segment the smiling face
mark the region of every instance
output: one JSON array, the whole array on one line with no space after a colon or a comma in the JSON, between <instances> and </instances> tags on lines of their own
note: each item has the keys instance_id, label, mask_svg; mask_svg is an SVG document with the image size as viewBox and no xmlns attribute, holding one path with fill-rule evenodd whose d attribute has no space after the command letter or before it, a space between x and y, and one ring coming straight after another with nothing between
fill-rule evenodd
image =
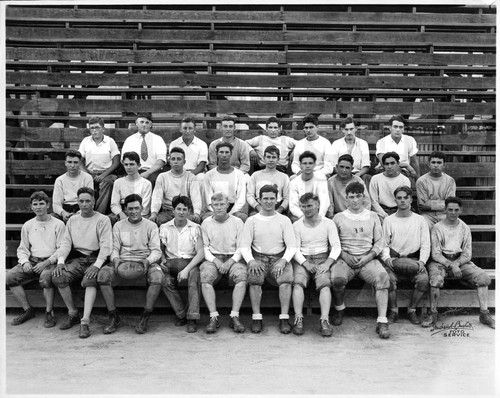
<instances>
[{"instance_id":1,"label":"smiling face","mask_svg":"<svg viewBox=\"0 0 500 398\"><path fill-rule=\"evenodd\" d=\"M280 135L281 129L278 123L274 122L270 122L267 127L266 129L267 135L271 138L276 138Z\"/></svg>"},{"instance_id":2,"label":"smiling face","mask_svg":"<svg viewBox=\"0 0 500 398\"><path fill-rule=\"evenodd\" d=\"M270 213L274 211L277 201L277 197L275 193L273 192L264 192L258 201L262 207L265 212Z\"/></svg>"},{"instance_id":3,"label":"smiling face","mask_svg":"<svg viewBox=\"0 0 500 398\"><path fill-rule=\"evenodd\" d=\"M194 123L190 122L184 122L182 123L181 124L180 131L184 139L188 141L192 140L194 136L195 131L195 127Z\"/></svg>"},{"instance_id":4,"label":"smiling face","mask_svg":"<svg viewBox=\"0 0 500 398\"><path fill-rule=\"evenodd\" d=\"M222 136L227 139L231 139L234 137L235 127L235 122L226 120L221 123Z\"/></svg>"},{"instance_id":5,"label":"smiling face","mask_svg":"<svg viewBox=\"0 0 500 398\"><path fill-rule=\"evenodd\" d=\"M91 194L87 193L81 193L78 197L77 202L79 207L81 211L81 216L86 216L91 214L93 210L95 201L94 197Z\"/></svg>"},{"instance_id":6,"label":"smiling face","mask_svg":"<svg viewBox=\"0 0 500 398\"><path fill-rule=\"evenodd\" d=\"M459 217L461 213L461 207L456 203L448 203L448 204L445 209L446 215L446 219L451 222L456 222Z\"/></svg>"},{"instance_id":7,"label":"smiling face","mask_svg":"<svg viewBox=\"0 0 500 398\"><path fill-rule=\"evenodd\" d=\"M136 125L138 128L138 132L142 134L147 134L151 129L153 124L152 123L149 119L143 117L139 117L136 121Z\"/></svg>"},{"instance_id":8,"label":"smiling face","mask_svg":"<svg viewBox=\"0 0 500 398\"><path fill-rule=\"evenodd\" d=\"M34 199L31 203L31 209L37 217L45 216L48 212L49 207L49 203L43 200Z\"/></svg>"},{"instance_id":9,"label":"smiling face","mask_svg":"<svg viewBox=\"0 0 500 398\"><path fill-rule=\"evenodd\" d=\"M178 221L182 222L186 221L189 214L189 209L186 205L182 203L178 203L176 207L174 209L174 216L176 221Z\"/></svg>"},{"instance_id":10,"label":"smiling face","mask_svg":"<svg viewBox=\"0 0 500 398\"><path fill-rule=\"evenodd\" d=\"M131 202L127 203L126 209L126 213L128 216L128 220L132 223L137 223L141 221L142 217L141 213L143 208L139 201L133 201L135 202Z\"/></svg>"}]
</instances>

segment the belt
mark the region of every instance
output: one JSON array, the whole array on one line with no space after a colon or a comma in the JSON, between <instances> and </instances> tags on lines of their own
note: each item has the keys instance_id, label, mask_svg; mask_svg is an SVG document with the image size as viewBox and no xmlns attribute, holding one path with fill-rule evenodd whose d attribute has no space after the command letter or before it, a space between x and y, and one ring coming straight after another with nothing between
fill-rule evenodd
<instances>
[{"instance_id":1,"label":"belt","mask_svg":"<svg viewBox=\"0 0 500 398\"><path fill-rule=\"evenodd\" d=\"M70 205L72 204L63 204L63 210L64 210L71 213L75 213L79 211L80 209L78 205L79 204Z\"/></svg>"},{"instance_id":2,"label":"belt","mask_svg":"<svg viewBox=\"0 0 500 398\"><path fill-rule=\"evenodd\" d=\"M445 258L449 260L455 260L461 256L461 252L457 252L459 253L450 254L442 253Z\"/></svg>"},{"instance_id":3,"label":"belt","mask_svg":"<svg viewBox=\"0 0 500 398\"><path fill-rule=\"evenodd\" d=\"M391 248L390 249L390 257L399 258L419 258L420 256L420 250L418 250L414 252L403 256Z\"/></svg>"}]
</instances>

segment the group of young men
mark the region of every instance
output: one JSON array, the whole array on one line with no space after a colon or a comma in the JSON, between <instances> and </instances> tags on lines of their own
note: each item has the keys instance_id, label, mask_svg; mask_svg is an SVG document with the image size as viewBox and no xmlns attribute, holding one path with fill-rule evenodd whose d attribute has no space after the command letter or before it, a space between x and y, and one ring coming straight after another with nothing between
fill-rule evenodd
<instances>
[{"instance_id":1,"label":"group of young men","mask_svg":"<svg viewBox=\"0 0 500 398\"><path fill-rule=\"evenodd\" d=\"M252 310L251 332L258 333L264 328L260 308L263 284L266 280L278 286L280 303L279 328L282 333L304 334L304 291L312 277L318 292L321 311L319 330L322 336L330 336L343 321L345 287L356 276L374 287L378 314L376 331L381 338L389 338L389 324L399 319L396 291L398 281L408 279L415 286L408 309L409 322L427 327L436 323L439 292L445 277L461 278L476 288L480 306L480 322L494 328L494 321L488 311L488 274L471 262L471 231L459 217L463 203L455 195L455 181L444 172L445 160L443 152L433 152L429 157L429 172L420 178L415 139L403 134L405 121L400 115L390 119L391 134L378 141L376 150L381 172L370 170L368 144L356 135L356 125L351 117L341 122L344 137L332 143L318 135L318 118L309 114L303 121L306 137L298 142L282 134L280 121L273 117L266 122L266 134L244 142L235 136L235 121L227 116L221 122L222 137L207 145L195 135L195 121L190 118L183 119L180 127L181 137L171 143L168 151L162 138L152 132L151 114L139 114L136 121L138 132L127 138L120 153L113 139L104 135L104 124L101 118L89 119L90 136L83 140L78 151L66 153L66 173L56 179L52 201L53 214L49 214L50 198L42 191L31 194L31 207L36 216L23 225L18 253L18 265L7 271L6 283L25 311L11 323L17 325L35 316L22 285L35 279L39 280L46 302L45 328L57 325L53 310L54 295L56 286L68 309L68 315L59 327L64 330L80 323L79 337L90 337L90 316L99 286L109 313L109 323L104 329L105 334L114 333L121 323L115 304L113 288L123 279L145 279L148 285L144 311L135 329L137 333L145 333L156 301L163 290L176 314L175 326L187 326L187 332L196 332L200 313L200 295L204 298L210 317L206 333L214 333L220 325L214 287L225 274L234 285L229 325L237 334L246 331L238 315L248 287ZM71 286L79 281L85 290L83 317L73 302ZM430 290L431 313L422 321L415 312L418 302ZM188 286L188 304L184 303L176 287L185 280ZM420 215L412 211L412 180L416 187ZM123 178L115 174L121 162L126 174ZM289 319L289 308L292 301L295 317L291 325ZM249 176L251 161L257 170ZM167 152L170 171L162 171L167 161ZM329 315L333 300L332 324Z\"/></svg>"}]
</instances>

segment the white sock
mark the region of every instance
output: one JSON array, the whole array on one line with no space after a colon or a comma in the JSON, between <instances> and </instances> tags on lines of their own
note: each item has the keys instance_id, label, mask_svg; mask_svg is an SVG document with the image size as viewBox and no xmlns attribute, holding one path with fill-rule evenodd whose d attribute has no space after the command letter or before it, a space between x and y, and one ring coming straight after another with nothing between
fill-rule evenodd
<instances>
[{"instance_id":1,"label":"white sock","mask_svg":"<svg viewBox=\"0 0 500 398\"><path fill-rule=\"evenodd\" d=\"M260 314L252 314L252 320L261 320L263 319L262 314L258 313Z\"/></svg>"},{"instance_id":2,"label":"white sock","mask_svg":"<svg viewBox=\"0 0 500 398\"><path fill-rule=\"evenodd\" d=\"M388 323L387 317L377 317L377 323Z\"/></svg>"},{"instance_id":3,"label":"white sock","mask_svg":"<svg viewBox=\"0 0 500 398\"><path fill-rule=\"evenodd\" d=\"M280 321L282 319L286 319L288 320L290 318L289 315L290 314L280 314L279 317Z\"/></svg>"},{"instance_id":4,"label":"white sock","mask_svg":"<svg viewBox=\"0 0 500 398\"><path fill-rule=\"evenodd\" d=\"M335 305L334 308L335 306L335 310L340 311L345 309L346 307L344 303L342 305L338 306Z\"/></svg>"},{"instance_id":5,"label":"white sock","mask_svg":"<svg viewBox=\"0 0 500 398\"><path fill-rule=\"evenodd\" d=\"M210 318L214 317L218 317L219 315L218 311L214 311L216 312L210 312L209 317L210 315Z\"/></svg>"},{"instance_id":6,"label":"white sock","mask_svg":"<svg viewBox=\"0 0 500 398\"><path fill-rule=\"evenodd\" d=\"M237 311L231 311L230 315L231 319L233 317L239 317L239 312Z\"/></svg>"}]
</instances>

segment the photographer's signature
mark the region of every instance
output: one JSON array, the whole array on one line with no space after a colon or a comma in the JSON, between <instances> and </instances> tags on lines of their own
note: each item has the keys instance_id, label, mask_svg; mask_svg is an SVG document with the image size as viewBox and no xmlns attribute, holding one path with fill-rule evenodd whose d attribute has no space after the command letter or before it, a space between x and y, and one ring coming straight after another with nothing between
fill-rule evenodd
<instances>
[{"instance_id":1,"label":"photographer's signature","mask_svg":"<svg viewBox=\"0 0 500 398\"><path fill-rule=\"evenodd\" d=\"M452 322L449 324L437 323L431 327L430 331L432 336L439 333L443 333L443 337L470 337L470 332L474 329L472 325L468 320L464 322L459 320L460 321Z\"/></svg>"}]
</instances>

